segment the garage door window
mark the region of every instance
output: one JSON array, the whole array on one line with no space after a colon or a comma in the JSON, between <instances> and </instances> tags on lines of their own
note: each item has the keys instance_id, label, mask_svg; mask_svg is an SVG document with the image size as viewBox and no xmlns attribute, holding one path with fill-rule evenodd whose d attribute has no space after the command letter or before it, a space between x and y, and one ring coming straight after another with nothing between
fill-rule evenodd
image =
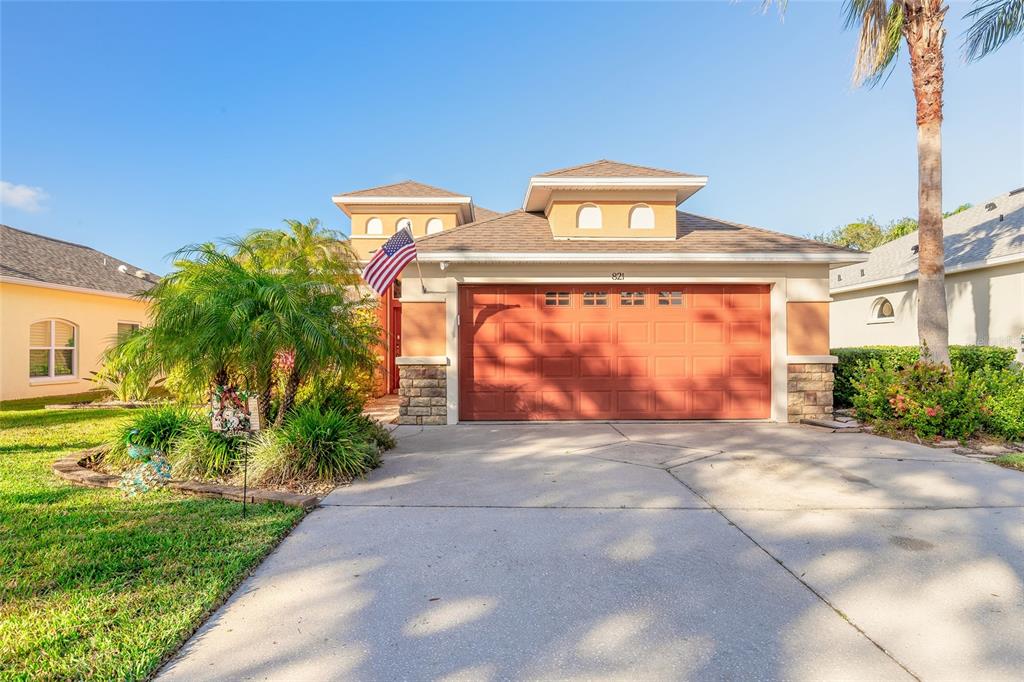
<instances>
[{"instance_id":1,"label":"garage door window","mask_svg":"<svg viewBox=\"0 0 1024 682\"><path fill-rule=\"evenodd\" d=\"M604 291L585 291L583 294L583 306L608 306L608 294Z\"/></svg>"},{"instance_id":2,"label":"garage door window","mask_svg":"<svg viewBox=\"0 0 1024 682\"><path fill-rule=\"evenodd\" d=\"M645 306L645 292L641 291L624 291L620 293L620 305L628 307Z\"/></svg>"},{"instance_id":3,"label":"garage door window","mask_svg":"<svg viewBox=\"0 0 1024 682\"><path fill-rule=\"evenodd\" d=\"M570 306L570 292L566 291L549 291L545 293L545 306L567 307Z\"/></svg>"},{"instance_id":4,"label":"garage door window","mask_svg":"<svg viewBox=\"0 0 1024 682\"><path fill-rule=\"evenodd\" d=\"M660 291L658 295L658 306L683 306L683 295L681 291Z\"/></svg>"}]
</instances>

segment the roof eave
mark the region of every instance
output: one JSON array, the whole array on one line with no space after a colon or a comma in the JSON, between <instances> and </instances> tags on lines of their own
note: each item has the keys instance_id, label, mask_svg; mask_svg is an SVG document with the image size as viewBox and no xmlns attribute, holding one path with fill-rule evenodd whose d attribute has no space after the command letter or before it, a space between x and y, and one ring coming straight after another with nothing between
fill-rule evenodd
<instances>
[{"instance_id":1,"label":"roof eave","mask_svg":"<svg viewBox=\"0 0 1024 682\"><path fill-rule=\"evenodd\" d=\"M830 293L839 294L871 289L883 286L902 283L917 280L919 272L915 270L911 272L879 279L836 287L830 285ZM944 274L948 275L994 267L1019 262L1024 262L1024 252L1020 252L998 257L966 263L960 265L944 268Z\"/></svg>"},{"instance_id":2,"label":"roof eave","mask_svg":"<svg viewBox=\"0 0 1024 682\"><path fill-rule=\"evenodd\" d=\"M715 263L802 263L843 264L860 262L864 259L859 254L831 253L772 252L720 253L652 253L646 254L625 252L591 253L552 253L441 251L419 251L418 258L423 262L474 263L528 262L543 263L563 263L570 262L593 263L623 262L646 263L692 263L696 262Z\"/></svg>"},{"instance_id":3,"label":"roof eave","mask_svg":"<svg viewBox=\"0 0 1024 682\"><path fill-rule=\"evenodd\" d=\"M559 189L570 189L574 188L623 190L632 189L676 189L677 205L706 185L708 180L707 176L648 178L624 177L595 178L591 177L559 177L555 178L539 176L535 176L530 179L523 204L523 210L531 212L544 210L552 191Z\"/></svg>"},{"instance_id":4,"label":"roof eave","mask_svg":"<svg viewBox=\"0 0 1024 682\"><path fill-rule=\"evenodd\" d=\"M449 197L400 197L333 195L332 202L337 206L348 216L352 217L348 206L368 205L377 206L407 206L411 205L426 206L457 206L463 220L468 221L472 219L472 198L467 196Z\"/></svg>"},{"instance_id":5,"label":"roof eave","mask_svg":"<svg viewBox=\"0 0 1024 682\"><path fill-rule=\"evenodd\" d=\"M37 280L0 275L0 283L12 284L79 293L112 297L125 299L140 300L140 296L145 290L135 293L128 293L85 287L61 284ZM155 283L149 283L151 287Z\"/></svg>"}]
</instances>

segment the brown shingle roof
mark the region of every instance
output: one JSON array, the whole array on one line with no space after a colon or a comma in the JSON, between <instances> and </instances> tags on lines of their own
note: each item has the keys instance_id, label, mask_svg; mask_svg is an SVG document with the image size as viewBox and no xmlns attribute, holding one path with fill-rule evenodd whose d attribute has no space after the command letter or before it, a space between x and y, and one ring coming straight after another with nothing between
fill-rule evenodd
<instances>
[{"instance_id":1,"label":"brown shingle roof","mask_svg":"<svg viewBox=\"0 0 1024 682\"><path fill-rule=\"evenodd\" d=\"M501 215L501 213L474 204L474 214L475 222L492 219Z\"/></svg>"},{"instance_id":2,"label":"brown shingle roof","mask_svg":"<svg viewBox=\"0 0 1024 682\"><path fill-rule=\"evenodd\" d=\"M367 189L344 193L343 196L356 197L405 197L428 198L468 198L467 195L459 194L451 191L410 180L400 182Z\"/></svg>"},{"instance_id":3,"label":"brown shingle roof","mask_svg":"<svg viewBox=\"0 0 1024 682\"><path fill-rule=\"evenodd\" d=\"M417 248L422 253L438 252L607 254L612 253L658 254L669 253L708 253L737 254L748 253L857 254L851 250L803 238L754 227L677 211L677 232L675 240L631 239L568 240L553 238L547 218L541 213L516 210L485 220L480 220L431 236L417 239Z\"/></svg>"},{"instance_id":4,"label":"brown shingle roof","mask_svg":"<svg viewBox=\"0 0 1024 682\"><path fill-rule=\"evenodd\" d=\"M692 174L637 165L603 159L593 162L543 173L534 177L572 177L605 178L611 177L620 178L689 177L702 177Z\"/></svg>"},{"instance_id":5,"label":"brown shingle roof","mask_svg":"<svg viewBox=\"0 0 1024 682\"><path fill-rule=\"evenodd\" d=\"M137 267L88 247L43 236L0 224L0 276L129 295L138 294L151 288L160 278L148 273L142 278L134 276ZM127 272L119 272L118 267L124 265Z\"/></svg>"}]
</instances>

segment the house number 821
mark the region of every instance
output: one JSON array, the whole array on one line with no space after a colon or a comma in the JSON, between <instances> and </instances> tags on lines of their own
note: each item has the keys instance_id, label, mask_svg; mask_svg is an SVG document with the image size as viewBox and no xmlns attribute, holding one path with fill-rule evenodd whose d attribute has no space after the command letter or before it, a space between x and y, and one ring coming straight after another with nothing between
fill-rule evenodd
<instances>
[{"instance_id":1,"label":"house number 821","mask_svg":"<svg viewBox=\"0 0 1024 682\"><path fill-rule=\"evenodd\" d=\"M614 280L624 280L625 278L625 273L623 272L615 272L611 273L611 279Z\"/></svg>"}]
</instances>

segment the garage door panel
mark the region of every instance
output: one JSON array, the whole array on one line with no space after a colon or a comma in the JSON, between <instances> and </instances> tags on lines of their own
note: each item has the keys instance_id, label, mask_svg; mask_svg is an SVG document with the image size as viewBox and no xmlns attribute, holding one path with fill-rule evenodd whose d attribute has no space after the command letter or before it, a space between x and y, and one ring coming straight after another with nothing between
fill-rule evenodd
<instances>
[{"instance_id":1,"label":"garage door panel","mask_svg":"<svg viewBox=\"0 0 1024 682\"><path fill-rule=\"evenodd\" d=\"M461 287L460 292L460 410L462 419L673 419L762 418L769 417L771 386L769 286L734 285L568 286L562 285Z\"/></svg>"}]
</instances>

